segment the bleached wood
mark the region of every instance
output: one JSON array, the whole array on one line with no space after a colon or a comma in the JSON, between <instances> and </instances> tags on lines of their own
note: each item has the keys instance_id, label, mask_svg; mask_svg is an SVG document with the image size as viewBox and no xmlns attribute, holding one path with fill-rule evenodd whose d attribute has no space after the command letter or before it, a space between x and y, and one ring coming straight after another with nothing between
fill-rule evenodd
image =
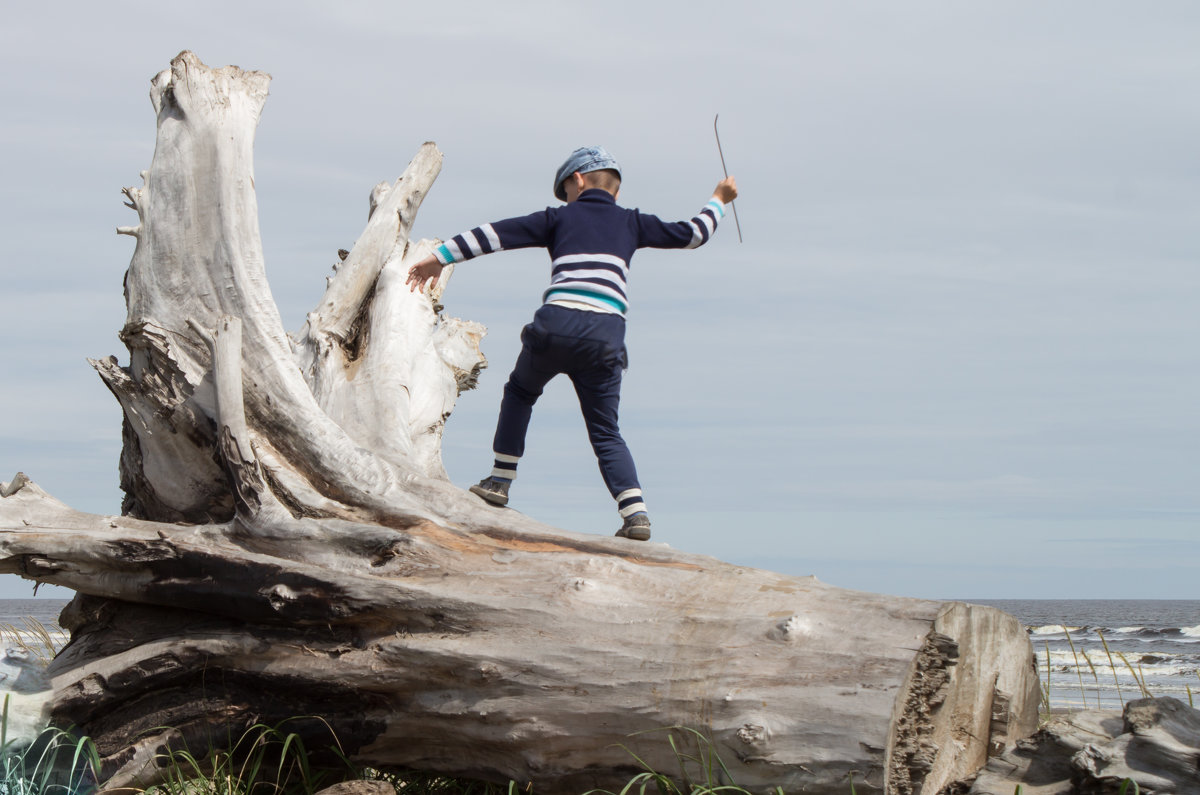
<instances>
[{"instance_id":1,"label":"bleached wood","mask_svg":"<svg viewBox=\"0 0 1200 795\"><path fill-rule=\"evenodd\" d=\"M149 785L159 776L151 750L169 738L145 730L172 725L173 736L204 744L236 725L322 715L356 761L531 783L546 794L620 784L637 768L622 742L665 773L676 761L661 733L678 725L703 731L743 787L842 793L852 772L858 791L933 792L1032 730L1038 694L1031 647L1016 619L989 608L853 592L672 550L664 545L577 534L540 525L512 510L492 508L447 482L440 460L441 430L459 392L472 386L482 365L480 325L447 317L440 307L449 273L423 295L405 288L405 269L432 244L407 242L413 215L436 175L440 154L426 143L396 185L374 189L367 227L294 341L286 335L267 288L255 215L251 144L269 78L232 67L212 71L185 51L152 84L159 138L145 188L126 192L141 221L127 282L129 367L110 358L93 363L126 412L122 474L126 516L102 517L75 512L20 476L0 490L0 569L80 591L64 618L73 642L52 664L54 717L93 733L104 755L110 784ZM311 743L327 736L323 724L305 730Z\"/></svg>"},{"instance_id":2,"label":"bleached wood","mask_svg":"<svg viewBox=\"0 0 1200 795\"><path fill-rule=\"evenodd\" d=\"M388 447L376 451L362 441L363 422L342 424L321 406L336 389L310 388L300 368L340 366L343 373L334 383L346 383L362 368L354 357L333 356L331 339L345 345L353 318L361 314L364 290L391 261L402 259L413 214L440 167L440 152L427 144L372 215L362 239L346 257L351 266L331 282L326 298L358 302L333 312L324 301L295 345L284 331L267 283L258 228L251 153L254 133L270 77L232 67L210 70L191 53L183 52L152 83L151 99L158 114L158 140L144 188L125 191L139 217L136 248L125 280L129 315L122 334L130 350L130 364L122 375L103 362L96 366L125 409L128 425L125 466L134 491L147 493L139 506L152 518L204 521L206 503L223 509L211 518L229 519L230 498L219 499L221 485L210 463L214 441L200 419L213 413L208 350L186 324L187 320L212 329L223 315L239 316L244 325L243 362L247 424L261 460L277 462L264 473L282 503L300 507L317 492L354 511L385 511L398 506L419 510L411 478L415 473L440 475L440 462L406 460L414 442L397 437L412 430L411 422L392 427ZM436 320L426 298L410 295L415 325L430 335L452 319ZM367 372L356 403L380 405L395 396L369 392L373 374ZM406 385L415 390L441 389L440 403L452 405L457 389L446 395L444 382ZM480 366L483 357L475 350L476 361L426 365L427 369ZM195 431L173 440L162 431L182 425ZM438 347L427 345L408 365L438 354ZM440 433L440 424L418 426L419 434ZM160 411L156 414L145 403L148 394ZM288 417L288 428L278 426L278 417ZM369 342L357 340L358 355Z\"/></svg>"},{"instance_id":3,"label":"bleached wood","mask_svg":"<svg viewBox=\"0 0 1200 795\"><path fill-rule=\"evenodd\" d=\"M503 510L475 528L427 525L400 531L333 520L297 520L290 526L221 525L174 527L127 518L80 515L24 489L4 501L2 531L28 520L24 533L0 533L0 568L144 606L106 606L107 620L127 627L119 644L105 634L80 634L53 667L57 715L102 714L116 746L143 744L132 731L152 718L138 710L119 731L113 718L138 703L151 712L157 699L174 707L161 716L194 731L211 710L243 716L248 702L259 719L279 719L317 709L331 721L355 757L367 764L408 766L537 783L541 791L576 791L631 775L631 759L617 744L624 743L664 771L674 768L664 737L629 738L630 733L674 726L697 727L709 733L739 784L841 792L852 770L860 790L883 787L888 747L901 742L938 761L930 727L989 717L998 692L1009 706L999 717L1011 728L1028 721L1038 686L1030 664L1008 671L1008 658L973 655L967 646L986 629L986 646L1032 650L1016 620L987 608L850 592L815 581L732 566L658 545L556 531L506 530ZM201 667L210 674L205 704L181 713L175 702L195 698L193 676ZM216 671L246 678L226 694L211 681ZM147 784L156 771L125 770L115 782ZM1010 692L998 690L996 678L1021 672ZM888 791L908 791L914 774L907 771ZM341 705L331 714L326 703L336 695ZM88 684L118 680L119 689Z\"/></svg>"}]
</instances>

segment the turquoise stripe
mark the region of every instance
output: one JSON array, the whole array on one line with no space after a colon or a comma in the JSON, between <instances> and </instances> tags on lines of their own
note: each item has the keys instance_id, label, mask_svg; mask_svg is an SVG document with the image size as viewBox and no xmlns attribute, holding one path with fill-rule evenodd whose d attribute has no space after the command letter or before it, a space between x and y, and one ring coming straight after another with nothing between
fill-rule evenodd
<instances>
[{"instance_id":1,"label":"turquoise stripe","mask_svg":"<svg viewBox=\"0 0 1200 795\"><path fill-rule=\"evenodd\" d=\"M445 244L440 244L435 252L443 265L453 264L455 261L451 253Z\"/></svg>"},{"instance_id":2,"label":"turquoise stripe","mask_svg":"<svg viewBox=\"0 0 1200 795\"><path fill-rule=\"evenodd\" d=\"M598 300L616 309L624 315L627 310L627 306L616 299L584 290L578 289L553 288L547 291L543 299L549 301L554 297L560 295L582 297Z\"/></svg>"},{"instance_id":3,"label":"turquoise stripe","mask_svg":"<svg viewBox=\"0 0 1200 795\"><path fill-rule=\"evenodd\" d=\"M707 205L713 207L717 214L719 218L723 218L725 214L723 208L722 204L714 200L710 200Z\"/></svg>"}]
</instances>

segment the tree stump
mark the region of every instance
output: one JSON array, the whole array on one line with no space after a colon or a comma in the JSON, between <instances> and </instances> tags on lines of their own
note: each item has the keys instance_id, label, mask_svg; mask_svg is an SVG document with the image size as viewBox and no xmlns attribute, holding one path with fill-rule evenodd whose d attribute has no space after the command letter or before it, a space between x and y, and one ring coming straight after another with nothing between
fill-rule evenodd
<instances>
[{"instance_id":1,"label":"tree stump","mask_svg":"<svg viewBox=\"0 0 1200 795\"><path fill-rule=\"evenodd\" d=\"M398 181L374 188L368 224L295 339L286 334L267 285L257 224L251 152L270 77L232 67L213 70L185 51L151 82L158 141L143 187L124 190L140 223L118 230L138 241L125 281L127 367L110 358L91 362L123 408L122 517L74 512L21 475L0 486L0 570L79 591L61 619L71 643L51 664L54 721L76 726L97 741L108 786L148 786L162 777L158 752L169 743L219 741L251 725L305 715L313 743L332 729L355 762L533 784L537 792L570 792L622 783L640 769L629 750L663 773L682 774L664 732L679 726L705 736L740 786L816 792L877 791L927 794L968 775L1035 728L1038 688L1032 649L1017 620L992 608L845 591L816 581L735 566L657 544L571 533L486 504L449 483L439 457L442 428L460 392L473 386L482 366L480 325L446 316L440 304L450 269L422 295L406 289L406 268L434 244L407 240L412 221L441 166L436 146L424 144Z\"/></svg>"}]
</instances>

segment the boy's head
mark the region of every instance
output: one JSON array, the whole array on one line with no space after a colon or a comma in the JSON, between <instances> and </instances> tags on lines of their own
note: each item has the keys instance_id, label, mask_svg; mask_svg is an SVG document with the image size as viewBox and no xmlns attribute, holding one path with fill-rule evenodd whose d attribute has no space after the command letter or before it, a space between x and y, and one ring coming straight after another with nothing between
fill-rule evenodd
<instances>
[{"instance_id":1,"label":"boy's head","mask_svg":"<svg viewBox=\"0 0 1200 795\"><path fill-rule=\"evenodd\" d=\"M596 187L601 188L615 195L620 186L621 176L620 166L612 155L601 146L579 148L573 152L557 171L554 184L554 196L563 201L568 201L565 182L577 172L583 175L587 187Z\"/></svg>"}]
</instances>

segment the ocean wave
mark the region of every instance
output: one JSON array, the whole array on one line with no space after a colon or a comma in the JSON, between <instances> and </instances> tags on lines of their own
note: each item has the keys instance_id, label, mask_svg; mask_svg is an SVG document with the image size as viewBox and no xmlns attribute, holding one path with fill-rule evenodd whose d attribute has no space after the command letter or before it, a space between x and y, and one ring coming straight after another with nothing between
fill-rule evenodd
<instances>
[{"instance_id":1,"label":"ocean wave","mask_svg":"<svg viewBox=\"0 0 1200 795\"><path fill-rule=\"evenodd\" d=\"M1087 626L1067 626L1056 624L1033 627L1029 628L1029 633L1033 635L1061 635L1067 632L1075 633L1086 630Z\"/></svg>"},{"instance_id":2,"label":"ocean wave","mask_svg":"<svg viewBox=\"0 0 1200 795\"><path fill-rule=\"evenodd\" d=\"M1086 672L1095 669L1100 676L1109 675L1115 670L1117 674L1128 674L1130 668L1143 670L1153 675L1168 674L1175 670L1191 670L1200 669L1200 654L1165 651L1123 652L1105 653L1103 648L1081 648L1076 645L1074 653L1067 648L1050 648L1050 670L1073 670L1077 668ZM1046 664L1045 650L1034 653L1039 670L1045 670Z\"/></svg>"},{"instance_id":3,"label":"ocean wave","mask_svg":"<svg viewBox=\"0 0 1200 795\"><path fill-rule=\"evenodd\" d=\"M1164 640L1176 643L1191 643L1200 642L1200 625L1193 627L1150 627L1138 625L1113 628L1099 627L1087 628L1091 634L1102 637L1110 641L1153 641Z\"/></svg>"}]
</instances>

